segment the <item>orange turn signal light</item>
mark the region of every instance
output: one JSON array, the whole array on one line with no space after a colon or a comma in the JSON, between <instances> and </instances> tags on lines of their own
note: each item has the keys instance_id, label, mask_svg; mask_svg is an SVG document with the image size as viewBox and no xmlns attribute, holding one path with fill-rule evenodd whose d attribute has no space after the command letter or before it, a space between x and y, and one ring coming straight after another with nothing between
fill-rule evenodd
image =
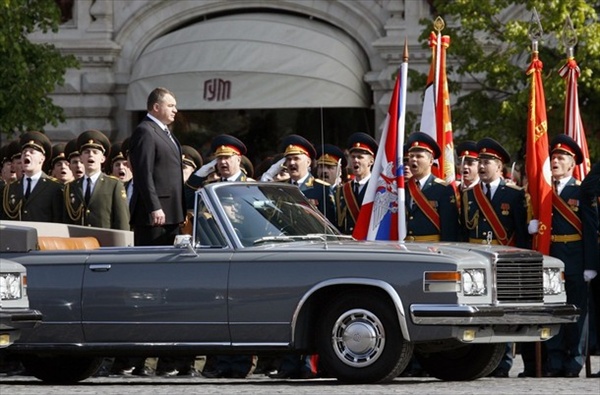
<instances>
[{"instance_id":1,"label":"orange turn signal light","mask_svg":"<svg viewBox=\"0 0 600 395\"><path fill-rule=\"evenodd\" d=\"M460 272L425 272L425 280L432 281L447 281L460 282L461 280L461 276Z\"/></svg>"}]
</instances>

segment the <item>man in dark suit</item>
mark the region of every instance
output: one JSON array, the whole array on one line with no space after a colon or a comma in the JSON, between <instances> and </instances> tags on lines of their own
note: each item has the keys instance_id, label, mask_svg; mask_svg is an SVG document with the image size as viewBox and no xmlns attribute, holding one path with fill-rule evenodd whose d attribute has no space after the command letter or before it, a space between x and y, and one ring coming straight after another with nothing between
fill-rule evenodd
<instances>
[{"instance_id":1,"label":"man in dark suit","mask_svg":"<svg viewBox=\"0 0 600 395\"><path fill-rule=\"evenodd\" d=\"M441 156L441 151L436 141L430 136L421 132L415 132L409 135L407 142L410 168L412 176L407 183L406 211L407 217L407 234L406 241L459 241L459 234L458 207L456 201L456 197L453 187L432 174L433 161Z\"/></svg>"},{"instance_id":2,"label":"man in dark suit","mask_svg":"<svg viewBox=\"0 0 600 395\"><path fill-rule=\"evenodd\" d=\"M123 184L118 178L103 174L101 170L103 165L110 150L110 143L108 139L102 132L95 130L89 130L79 135L77 142L77 150L81 153L80 156L85 168L85 176L65 185L65 205L69 222L74 224L112 229L129 230L129 214L126 195Z\"/></svg>"},{"instance_id":3,"label":"man in dark suit","mask_svg":"<svg viewBox=\"0 0 600 395\"><path fill-rule=\"evenodd\" d=\"M173 243L175 237L179 232L179 226L185 219L185 204L183 192L182 156L179 143L168 128L175 118L177 112L174 94L164 88L156 88L150 94L147 101L147 116L135 129L129 142L129 155L132 167L134 187L130 204L131 222L134 233L134 241L136 245L168 245Z\"/></svg>"},{"instance_id":4,"label":"man in dark suit","mask_svg":"<svg viewBox=\"0 0 600 395\"><path fill-rule=\"evenodd\" d=\"M552 203L552 241L549 254L560 259L565 263L565 287L568 302L576 305L583 311L577 323L563 324L558 334L546 342L547 362L545 377L578 377L585 360L582 337L584 333L583 327L587 312L588 293L589 287L585 284L596 277L599 266L597 255L597 236L598 228L596 211L591 198L581 199L580 184L572 175L574 168L582 162L583 155L579 146L572 138L565 134L559 134L550 142L551 170L554 189Z\"/></svg>"},{"instance_id":5,"label":"man in dark suit","mask_svg":"<svg viewBox=\"0 0 600 395\"><path fill-rule=\"evenodd\" d=\"M371 176L371 172L375 159L378 147L376 140L366 133L359 132L351 135L347 142L350 166L350 172L354 179L345 183L336 191L336 209L337 213L336 224L341 232L345 234L352 234Z\"/></svg>"},{"instance_id":6,"label":"man in dark suit","mask_svg":"<svg viewBox=\"0 0 600 395\"><path fill-rule=\"evenodd\" d=\"M54 179L46 175L42 170L46 159L51 157L51 144L49 139L43 134L39 132L27 132L21 136L19 141L21 149L21 168L24 176L5 186L3 192L2 219L9 220L53 222L63 222L63 200L62 185Z\"/></svg>"}]
</instances>

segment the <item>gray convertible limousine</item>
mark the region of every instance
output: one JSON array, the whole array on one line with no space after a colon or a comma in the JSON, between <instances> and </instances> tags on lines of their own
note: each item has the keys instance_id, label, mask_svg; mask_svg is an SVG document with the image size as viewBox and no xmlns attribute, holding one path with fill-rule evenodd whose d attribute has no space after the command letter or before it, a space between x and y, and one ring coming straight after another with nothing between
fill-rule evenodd
<instances>
[{"instance_id":1,"label":"gray convertible limousine","mask_svg":"<svg viewBox=\"0 0 600 395\"><path fill-rule=\"evenodd\" d=\"M28 288L31 307L43 313L43 324L23 332L20 340L2 351L18 354L28 371L43 381L67 384L87 378L97 369L102 357L124 355L155 356L172 355L296 353L319 353L321 364L329 375L345 382L387 382L398 376L414 354L428 374L443 380L470 380L485 376L498 365L507 341L543 341L556 334L561 323L575 322L580 311L565 301L562 261L532 251L501 246L446 243L361 242L340 234L306 200L296 186L274 183L214 183L197 192L192 236L179 236L174 246L132 247L130 232L62 225L2 221L2 257L24 264L28 271Z\"/></svg>"}]
</instances>

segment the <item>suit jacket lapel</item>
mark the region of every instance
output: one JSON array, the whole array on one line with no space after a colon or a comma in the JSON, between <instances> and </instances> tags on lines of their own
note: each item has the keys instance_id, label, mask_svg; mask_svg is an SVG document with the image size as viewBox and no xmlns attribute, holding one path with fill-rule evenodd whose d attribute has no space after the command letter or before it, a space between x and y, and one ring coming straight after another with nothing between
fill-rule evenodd
<instances>
[{"instance_id":1,"label":"suit jacket lapel","mask_svg":"<svg viewBox=\"0 0 600 395\"><path fill-rule=\"evenodd\" d=\"M153 128L159 137L163 141L173 150L178 154L176 155L181 155L180 147L179 143L173 134L171 132L171 135L177 144L175 145L167 135L165 131L161 129L159 125L154 122L152 122Z\"/></svg>"}]
</instances>

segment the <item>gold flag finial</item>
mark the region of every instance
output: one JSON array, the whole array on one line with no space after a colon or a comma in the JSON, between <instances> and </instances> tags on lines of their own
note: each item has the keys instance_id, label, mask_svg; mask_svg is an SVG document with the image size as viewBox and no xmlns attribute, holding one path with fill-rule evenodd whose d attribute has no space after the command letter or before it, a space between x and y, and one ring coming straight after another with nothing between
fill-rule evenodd
<instances>
[{"instance_id":1,"label":"gold flag finial","mask_svg":"<svg viewBox=\"0 0 600 395\"><path fill-rule=\"evenodd\" d=\"M404 49L403 54L403 60L404 62L408 62L409 56L408 49L407 38L405 37Z\"/></svg>"},{"instance_id":2,"label":"gold flag finial","mask_svg":"<svg viewBox=\"0 0 600 395\"><path fill-rule=\"evenodd\" d=\"M562 41L566 48L567 53L567 57L570 58L574 56L573 52L574 48L578 41L577 34L575 30L570 16L568 15L563 28L562 37Z\"/></svg>"},{"instance_id":3,"label":"gold flag finial","mask_svg":"<svg viewBox=\"0 0 600 395\"><path fill-rule=\"evenodd\" d=\"M433 26L435 31L439 33L440 32L445 28L445 23L443 19L439 16L434 20Z\"/></svg>"}]
</instances>

